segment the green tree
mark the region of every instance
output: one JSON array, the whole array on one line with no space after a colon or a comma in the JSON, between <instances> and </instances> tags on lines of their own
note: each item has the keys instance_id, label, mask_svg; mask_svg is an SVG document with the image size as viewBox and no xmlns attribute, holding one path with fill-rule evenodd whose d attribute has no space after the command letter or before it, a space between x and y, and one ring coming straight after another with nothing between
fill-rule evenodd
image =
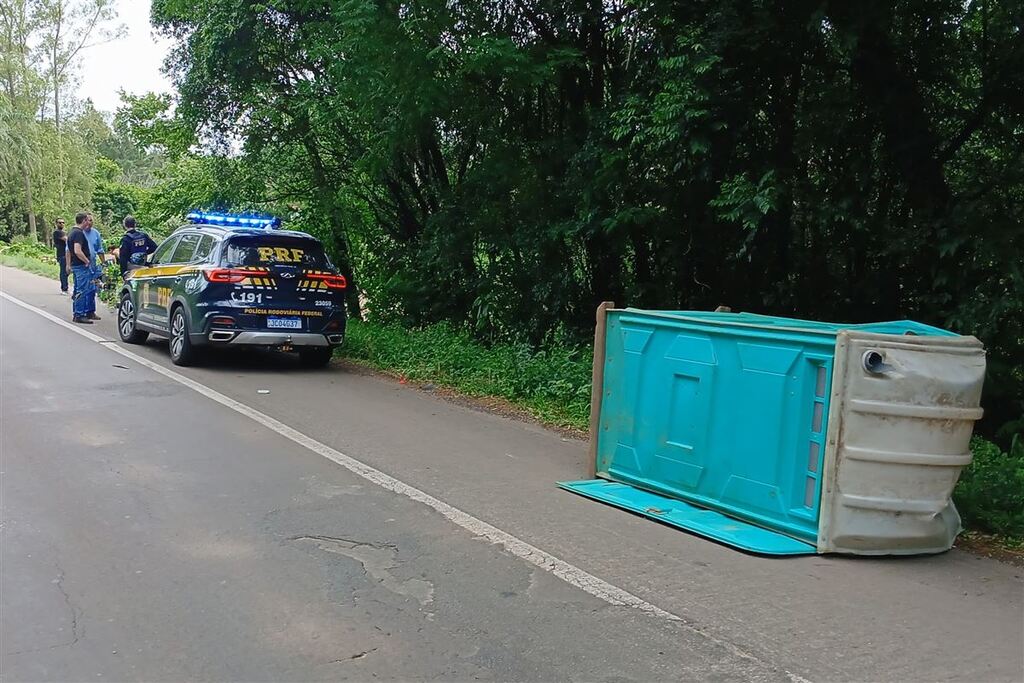
<instances>
[{"instance_id":1,"label":"green tree","mask_svg":"<svg viewBox=\"0 0 1024 683\"><path fill-rule=\"evenodd\" d=\"M40 27L39 38L41 51L43 55L43 68L52 106L52 118L56 135L56 161L58 201L64 206L65 174L72 161L64 158L62 102L67 94L67 87L84 51L97 44L114 39L123 33L125 28L108 26L116 17L113 0L38 0L36 14Z\"/></svg>"},{"instance_id":2,"label":"green tree","mask_svg":"<svg viewBox=\"0 0 1024 683\"><path fill-rule=\"evenodd\" d=\"M43 90L42 81L35 69L35 57L30 46L39 21L30 0L0 0L0 75L3 79L3 108L6 112L6 137L12 141L8 152L11 162L5 165L9 173L4 176L4 194L8 195L7 220L12 233L17 231L24 215L30 238L35 241L37 234L32 178L33 168L38 161L34 117L41 103ZM14 194L15 182L21 185L20 196Z\"/></svg>"}]
</instances>

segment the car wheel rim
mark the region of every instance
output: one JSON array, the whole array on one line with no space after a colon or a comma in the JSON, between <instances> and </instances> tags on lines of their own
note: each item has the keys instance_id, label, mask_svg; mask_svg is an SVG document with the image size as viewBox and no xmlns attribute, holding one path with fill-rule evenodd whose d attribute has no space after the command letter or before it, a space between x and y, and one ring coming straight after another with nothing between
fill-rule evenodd
<instances>
[{"instance_id":1,"label":"car wheel rim","mask_svg":"<svg viewBox=\"0 0 1024 683\"><path fill-rule=\"evenodd\" d=\"M179 313L175 315L172 324L172 330L171 353L173 357L179 357L184 343L184 333L185 323L183 315Z\"/></svg>"},{"instance_id":2,"label":"car wheel rim","mask_svg":"<svg viewBox=\"0 0 1024 683\"><path fill-rule=\"evenodd\" d=\"M121 303L119 310L120 321L119 326L122 337L129 337L134 331L134 307L130 299L125 298Z\"/></svg>"}]
</instances>

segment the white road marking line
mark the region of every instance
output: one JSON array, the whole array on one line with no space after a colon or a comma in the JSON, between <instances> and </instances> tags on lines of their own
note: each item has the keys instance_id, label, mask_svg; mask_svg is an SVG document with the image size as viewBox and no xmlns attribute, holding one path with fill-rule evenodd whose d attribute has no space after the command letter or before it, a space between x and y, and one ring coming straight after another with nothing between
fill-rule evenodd
<instances>
[{"instance_id":1,"label":"white road marking line","mask_svg":"<svg viewBox=\"0 0 1024 683\"><path fill-rule=\"evenodd\" d=\"M0 297L18 306L35 313L118 354L158 373L256 422L380 487L426 505L465 530L500 546L513 555L551 573L573 586L611 605L628 607L670 621L720 647L739 658L755 662L771 668L775 667L728 641L722 640L688 623L684 619L575 566L383 472L318 441L267 415L181 374L138 355L76 325L0 291ZM788 671L781 671L794 683L811 683L807 679Z\"/></svg>"}]
</instances>

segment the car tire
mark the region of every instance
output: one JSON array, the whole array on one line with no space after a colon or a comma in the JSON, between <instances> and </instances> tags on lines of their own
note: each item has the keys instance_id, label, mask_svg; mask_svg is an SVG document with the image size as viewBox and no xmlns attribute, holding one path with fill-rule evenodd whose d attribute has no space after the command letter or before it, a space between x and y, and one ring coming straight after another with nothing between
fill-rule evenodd
<instances>
[{"instance_id":1,"label":"car tire","mask_svg":"<svg viewBox=\"0 0 1024 683\"><path fill-rule=\"evenodd\" d=\"M313 348L300 349L299 352L300 363L305 367L310 368L319 368L327 366L333 355L331 347L311 347Z\"/></svg>"},{"instance_id":2,"label":"car tire","mask_svg":"<svg viewBox=\"0 0 1024 683\"><path fill-rule=\"evenodd\" d=\"M141 344L145 342L149 336L148 332L138 330L136 326L137 316L135 305L131 298L130 294L124 294L121 298L117 310L117 324L120 339L125 343L134 344Z\"/></svg>"},{"instance_id":3,"label":"car tire","mask_svg":"<svg viewBox=\"0 0 1024 683\"><path fill-rule=\"evenodd\" d=\"M169 331L169 349L172 362L179 366L188 366L194 364L197 354L195 347L191 343L189 326L186 314L181 306L176 306L171 313Z\"/></svg>"}]
</instances>

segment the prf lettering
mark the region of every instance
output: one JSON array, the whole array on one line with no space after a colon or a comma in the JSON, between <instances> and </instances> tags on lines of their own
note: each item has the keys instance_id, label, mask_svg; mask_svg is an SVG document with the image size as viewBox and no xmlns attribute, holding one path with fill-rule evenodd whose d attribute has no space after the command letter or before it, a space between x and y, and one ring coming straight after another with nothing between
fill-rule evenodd
<instances>
[{"instance_id":1,"label":"prf lettering","mask_svg":"<svg viewBox=\"0 0 1024 683\"><path fill-rule=\"evenodd\" d=\"M272 261L289 263L300 262L304 255L304 250L295 248L273 247L258 247L258 255L261 262L267 262Z\"/></svg>"}]
</instances>

